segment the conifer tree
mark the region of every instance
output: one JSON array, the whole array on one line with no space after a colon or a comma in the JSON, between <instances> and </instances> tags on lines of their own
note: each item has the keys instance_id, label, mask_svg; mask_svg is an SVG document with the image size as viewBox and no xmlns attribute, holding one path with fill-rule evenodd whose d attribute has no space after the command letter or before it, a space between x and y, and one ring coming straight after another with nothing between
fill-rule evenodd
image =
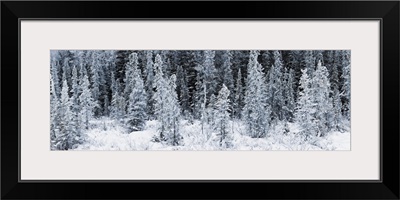
<instances>
[{"instance_id":1,"label":"conifer tree","mask_svg":"<svg viewBox=\"0 0 400 200\"><path fill-rule=\"evenodd\" d=\"M267 132L268 128L269 121L268 120L270 112L267 106L266 99L266 89L264 75L261 64L259 64L257 60L260 51L251 50L250 57L248 65L248 70L246 87L245 98L244 100L245 104L243 110L243 116L247 129L247 133L251 136L249 137L258 138L265 137Z\"/></svg>"},{"instance_id":2,"label":"conifer tree","mask_svg":"<svg viewBox=\"0 0 400 200\"><path fill-rule=\"evenodd\" d=\"M71 87L72 66L73 64L73 55L71 51L67 50L64 50L59 52L60 54L60 63L62 67L62 80L67 80L68 87Z\"/></svg>"},{"instance_id":3,"label":"conifer tree","mask_svg":"<svg viewBox=\"0 0 400 200\"><path fill-rule=\"evenodd\" d=\"M350 58L350 51L345 49L342 53L342 70L343 72L341 77L343 81L343 85L342 86L340 95L342 99L343 105L343 115L346 119L350 121L350 95L351 87L350 69L351 65Z\"/></svg>"},{"instance_id":4,"label":"conifer tree","mask_svg":"<svg viewBox=\"0 0 400 200\"><path fill-rule=\"evenodd\" d=\"M89 129L89 123L90 121L93 116L93 111L94 109L96 104L93 98L92 99L92 94L90 90L90 84L87 75L81 73L80 83L80 87L81 91L79 98L80 103L80 107L79 116L82 118L80 119L81 125L80 129Z\"/></svg>"},{"instance_id":5,"label":"conifer tree","mask_svg":"<svg viewBox=\"0 0 400 200\"><path fill-rule=\"evenodd\" d=\"M282 107L283 117L286 121L288 121L292 122L293 118L294 111L295 107L294 90L293 88L294 86L293 74L294 74L293 70L291 68L288 72L287 68L285 68L283 86L283 92L284 102L284 106Z\"/></svg>"},{"instance_id":6,"label":"conifer tree","mask_svg":"<svg viewBox=\"0 0 400 200\"><path fill-rule=\"evenodd\" d=\"M193 110L193 117L197 119L201 119L203 115L202 114L204 111L205 113L205 107L207 100L207 94L205 81L202 80L202 76L201 71L198 71L197 76L196 74L195 91L193 99L193 106L192 104ZM196 69L197 70L201 67L197 66Z\"/></svg>"},{"instance_id":7,"label":"conifer tree","mask_svg":"<svg viewBox=\"0 0 400 200\"><path fill-rule=\"evenodd\" d=\"M223 84L227 87L229 91L233 91L234 89L234 80L233 78L231 66L232 66L232 55L231 51L227 50L229 51L225 51L223 62L222 66L220 72L221 70L221 84ZM231 95L229 97L231 103L233 100L233 95Z\"/></svg>"},{"instance_id":8,"label":"conifer tree","mask_svg":"<svg viewBox=\"0 0 400 200\"><path fill-rule=\"evenodd\" d=\"M129 96L129 101L127 110L128 124L131 131L140 131L144 129L146 120L147 119L146 110L147 98L142 78L140 71L137 67L137 65L133 65L132 74L133 72L131 79L126 83L126 87L131 87L131 93ZM133 58L136 54L135 52Z\"/></svg>"},{"instance_id":9,"label":"conifer tree","mask_svg":"<svg viewBox=\"0 0 400 200\"><path fill-rule=\"evenodd\" d=\"M304 50L303 58L301 63L302 67L307 69L307 72L309 77L312 76L313 73L315 69L315 56L314 58L312 50L306 50L305 52Z\"/></svg>"},{"instance_id":10,"label":"conifer tree","mask_svg":"<svg viewBox=\"0 0 400 200\"><path fill-rule=\"evenodd\" d=\"M189 99L190 101L189 90L188 85L186 71L181 67L183 66L178 65L176 75L177 79L176 83L177 87L177 93L179 98L178 99L180 100L181 110L182 113L185 118L190 118L191 113L190 115L191 110L190 105Z\"/></svg>"},{"instance_id":11,"label":"conifer tree","mask_svg":"<svg viewBox=\"0 0 400 200\"><path fill-rule=\"evenodd\" d=\"M332 100L330 97L330 88L329 75L328 71L325 66L321 66L321 62L319 62L317 67L314 73L312 82L313 92L313 96L314 100L313 105L315 105L315 111L316 109L315 115L317 127L318 128L317 132L317 136L323 136L329 131L332 126L331 116L332 112Z\"/></svg>"},{"instance_id":12,"label":"conifer tree","mask_svg":"<svg viewBox=\"0 0 400 200\"><path fill-rule=\"evenodd\" d=\"M180 111L179 104L176 91L176 76L172 75L169 79L164 77L162 68L163 66L163 62L161 56L157 54L154 65L155 75L155 79L154 84L156 91L154 94L155 103L155 115L157 119L160 123L159 131L159 135L156 139L156 141L163 141L170 145L176 146L182 144L182 137L179 130L179 117Z\"/></svg>"},{"instance_id":13,"label":"conifer tree","mask_svg":"<svg viewBox=\"0 0 400 200\"><path fill-rule=\"evenodd\" d=\"M156 119L160 122L159 132L159 136L157 140L164 141L166 140L166 136L168 129L168 125L167 121L166 116L168 113L166 112L167 106L166 104L168 89L167 81L164 78L163 69L162 71L163 66L163 62L161 57L158 53L155 58L154 67L155 74L154 85L155 90L154 97L153 97L155 101L155 115Z\"/></svg>"},{"instance_id":14,"label":"conifer tree","mask_svg":"<svg viewBox=\"0 0 400 200\"><path fill-rule=\"evenodd\" d=\"M297 123L301 125L302 129L302 134L307 137L315 136L317 131L315 114L316 112L316 108L314 104L313 98L313 94L312 81L308 75L308 69L306 68L302 70L302 75L300 79L299 91L296 109L295 118Z\"/></svg>"},{"instance_id":15,"label":"conifer tree","mask_svg":"<svg viewBox=\"0 0 400 200\"><path fill-rule=\"evenodd\" d=\"M215 110L216 100L217 100L215 95L213 93L210 97L210 100L208 106L207 104L206 113L207 113L206 116L206 120L208 124L212 127L214 127L215 123L215 113L216 115Z\"/></svg>"},{"instance_id":16,"label":"conifer tree","mask_svg":"<svg viewBox=\"0 0 400 200\"><path fill-rule=\"evenodd\" d=\"M124 81L125 85L124 94L125 98L129 103L129 97L132 91L134 85L132 84L130 84L134 78L135 69L138 69L138 58L137 53L131 53L129 56L129 60L126 64L126 68Z\"/></svg>"},{"instance_id":17,"label":"conifer tree","mask_svg":"<svg viewBox=\"0 0 400 200\"><path fill-rule=\"evenodd\" d=\"M196 89L194 104L194 110L195 116L196 118L200 118L203 111L203 104L205 101L207 106L209 102L209 96L210 98L212 94L215 94L216 80L216 69L214 63L215 51L206 50L205 52L204 50L204 60L202 64L200 64L195 68L197 72L196 81L195 85Z\"/></svg>"},{"instance_id":18,"label":"conifer tree","mask_svg":"<svg viewBox=\"0 0 400 200\"><path fill-rule=\"evenodd\" d=\"M340 85L339 72L339 68L341 64L340 57L340 51L336 51L332 54L334 55L333 62L331 65L331 73L329 77L331 86L330 89L330 96L332 100L332 106L331 117L330 121L333 129L336 130L341 131L342 129L341 125L342 115L342 106L340 94Z\"/></svg>"},{"instance_id":19,"label":"conifer tree","mask_svg":"<svg viewBox=\"0 0 400 200\"><path fill-rule=\"evenodd\" d=\"M169 87L168 92L166 98L166 111L165 113L167 125L167 131L165 136L167 144L175 146L182 145L183 143L183 138L180 132L179 125L180 127L180 121L179 117L180 115L180 111L178 99L176 91L176 76L173 74L167 82Z\"/></svg>"},{"instance_id":20,"label":"conifer tree","mask_svg":"<svg viewBox=\"0 0 400 200\"><path fill-rule=\"evenodd\" d=\"M234 117L238 118L236 119L241 119L241 116L243 104L243 98L244 100L243 93L243 88L242 81L241 70L239 67L236 84L234 97L233 108Z\"/></svg>"},{"instance_id":21,"label":"conifer tree","mask_svg":"<svg viewBox=\"0 0 400 200\"><path fill-rule=\"evenodd\" d=\"M71 110L73 114L73 118L75 122L78 127L80 126L80 121L78 115L79 117L79 112L81 108L79 98L79 92L80 88L78 82L78 76L76 66L74 66L72 72L72 87L70 91L71 95ZM78 129L77 131L79 131Z\"/></svg>"},{"instance_id":22,"label":"conifer tree","mask_svg":"<svg viewBox=\"0 0 400 200\"><path fill-rule=\"evenodd\" d=\"M283 77L282 73L283 69L282 57L279 51L275 51L273 52L274 58L274 64L271 68L270 70L268 94L268 101L271 106L271 116L274 121L276 119L283 120L283 115L282 108L284 107L283 90L283 82L282 84Z\"/></svg>"},{"instance_id":23,"label":"conifer tree","mask_svg":"<svg viewBox=\"0 0 400 200\"><path fill-rule=\"evenodd\" d=\"M317 67L313 74L311 81L307 74L307 70L303 70L303 74L300 80L300 87L302 90L299 95L299 97L296 115L296 121L303 127L304 133L309 137L318 137L326 135L330 130L332 126L332 98L329 97L330 89L329 74L327 69L325 66L321 66L321 62L319 62Z\"/></svg>"},{"instance_id":24,"label":"conifer tree","mask_svg":"<svg viewBox=\"0 0 400 200\"><path fill-rule=\"evenodd\" d=\"M173 70L173 65L172 67L171 61L169 57L169 50L161 50L159 54L160 55L162 60L163 60L163 67L162 65L163 74L167 77L168 77L172 74Z\"/></svg>"},{"instance_id":25,"label":"conifer tree","mask_svg":"<svg viewBox=\"0 0 400 200\"><path fill-rule=\"evenodd\" d=\"M93 112L95 117L99 117L102 114L100 105L101 105L100 101L99 100L101 95L100 92L100 76L99 72L100 68L99 53L96 51L95 50L92 54L92 61L90 67L90 80L91 86L90 90L92 94L92 97L95 103Z\"/></svg>"},{"instance_id":26,"label":"conifer tree","mask_svg":"<svg viewBox=\"0 0 400 200\"><path fill-rule=\"evenodd\" d=\"M126 102L122 95L121 94L121 90L120 81L116 79L115 74L113 71L111 74L111 82L112 80L111 87L111 106L110 113L111 117L112 117L118 120L118 121L122 121L125 115Z\"/></svg>"},{"instance_id":27,"label":"conifer tree","mask_svg":"<svg viewBox=\"0 0 400 200\"><path fill-rule=\"evenodd\" d=\"M153 56L152 51L146 51L146 58L145 77L146 77L145 86L147 97L147 114L149 118L152 118L154 114L154 100L153 98L154 94L154 90L153 85L154 85L153 81L154 79L153 60Z\"/></svg>"},{"instance_id":28,"label":"conifer tree","mask_svg":"<svg viewBox=\"0 0 400 200\"><path fill-rule=\"evenodd\" d=\"M270 67L274 64L274 60L273 51L268 50L262 51L261 52L261 60L259 57L260 63L263 67L263 70L264 74L267 74L270 69ZM268 79L267 81L269 81Z\"/></svg>"},{"instance_id":29,"label":"conifer tree","mask_svg":"<svg viewBox=\"0 0 400 200\"><path fill-rule=\"evenodd\" d=\"M59 72L57 64L57 61L54 60L54 57L52 60L51 70L51 74L53 85L54 93L57 97L59 100L61 93L61 92L59 80Z\"/></svg>"},{"instance_id":30,"label":"conifer tree","mask_svg":"<svg viewBox=\"0 0 400 200\"><path fill-rule=\"evenodd\" d=\"M71 106L72 104L70 98L68 94L69 89L68 87L67 80L63 80L63 86L61 92L60 106L59 113L60 119L59 128L59 132L57 136L56 137L55 145L58 150L67 150L72 148L76 141L76 128L73 117L73 114L71 110Z\"/></svg>"},{"instance_id":31,"label":"conifer tree","mask_svg":"<svg viewBox=\"0 0 400 200\"><path fill-rule=\"evenodd\" d=\"M219 137L219 143L221 147L225 147L226 148L230 146L229 135L229 128L228 130L230 115L229 116L230 106L230 102L229 98L230 92L227 87L223 84L222 88L219 92L215 105L215 126L214 130L218 131L217 132L217 136Z\"/></svg>"},{"instance_id":32,"label":"conifer tree","mask_svg":"<svg viewBox=\"0 0 400 200\"><path fill-rule=\"evenodd\" d=\"M200 85L202 86L198 87L197 98L197 103L195 108L196 108L195 112L199 114L201 122L201 132L203 136L205 133L204 134L205 127L208 122L208 115L206 107L207 99L207 86L205 83L205 81L199 81L199 80L195 83L199 85L196 85L196 86ZM207 134L206 133L208 139L210 134ZM203 94L201 94L201 89L203 90ZM200 83L200 84L197 83L201 82Z\"/></svg>"},{"instance_id":33,"label":"conifer tree","mask_svg":"<svg viewBox=\"0 0 400 200\"><path fill-rule=\"evenodd\" d=\"M51 90L50 97L50 128L51 134L50 132L51 140L52 141L54 141L59 133L59 125L60 121L59 116L59 100L57 95L55 91L54 80L53 82L53 78L51 75L50 84L50 92Z\"/></svg>"},{"instance_id":34,"label":"conifer tree","mask_svg":"<svg viewBox=\"0 0 400 200\"><path fill-rule=\"evenodd\" d=\"M113 117L115 117L118 121L123 122L123 121L125 117L126 111L125 111L127 106L126 103L126 101L123 95L121 94L120 89L121 88L120 83L119 81L116 81L112 96L111 106L112 108L111 112Z\"/></svg>"},{"instance_id":35,"label":"conifer tree","mask_svg":"<svg viewBox=\"0 0 400 200\"><path fill-rule=\"evenodd\" d=\"M215 78L216 74L216 69L214 63L215 51L207 50L205 50L204 53L204 61L202 65L202 69L201 69L204 76L203 75L203 80L204 80L207 87L207 92L208 96L211 96L211 94L215 94L215 88L216 82Z\"/></svg>"}]
</instances>

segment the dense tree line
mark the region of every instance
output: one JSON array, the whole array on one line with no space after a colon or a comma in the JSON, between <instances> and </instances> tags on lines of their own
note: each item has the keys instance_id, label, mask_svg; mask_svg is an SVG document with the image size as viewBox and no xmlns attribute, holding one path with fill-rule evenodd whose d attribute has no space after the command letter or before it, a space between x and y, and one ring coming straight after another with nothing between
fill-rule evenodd
<instances>
[{"instance_id":1,"label":"dense tree line","mask_svg":"<svg viewBox=\"0 0 400 200\"><path fill-rule=\"evenodd\" d=\"M153 140L171 145L182 145L183 141L180 133L179 122L184 119L192 123L196 120L201 122L202 128L201 134L208 134L210 130L216 132L221 146L229 146L230 133L229 128L232 121L243 121L247 128L246 134L254 138L268 137L270 128L280 122L298 123L302 128L302 134L308 137L320 137L331 131L345 131L344 121L350 122L350 50L315 50L271 51L255 50L247 51L211 50L199 51L146 50L138 51L122 50L118 51L106 50L59 50L51 52L50 88L51 114L51 139L53 147L60 150L70 149L84 140L82 133L90 127L90 120L104 116L113 118L127 127L131 132L144 130L146 121L155 119L160 122L159 133Z\"/></svg>"}]
</instances>

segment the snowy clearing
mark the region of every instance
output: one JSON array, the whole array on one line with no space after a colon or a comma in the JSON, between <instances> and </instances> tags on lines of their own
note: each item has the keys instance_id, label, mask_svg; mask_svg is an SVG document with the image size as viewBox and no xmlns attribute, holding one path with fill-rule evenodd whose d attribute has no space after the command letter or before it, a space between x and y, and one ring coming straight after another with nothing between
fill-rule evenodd
<instances>
[{"instance_id":1,"label":"snowy clearing","mask_svg":"<svg viewBox=\"0 0 400 200\"><path fill-rule=\"evenodd\" d=\"M286 135L277 130L281 128L278 124L274 130L275 135L270 134L265 138L252 138L243 134L244 126L239 122L235 122L233 129L232 140L232 147L225 149L220 148L215 132L209 135L201 134L201 125L198 120L191 124L183 120L181 123L181 132L184 142L183 146L171 146L158 142L152 142L153 136L157 135L157 128L159 124L156 120L146 122L146 127L144 131L137 131L129 133L119 122L108 118L104 118L100 120L95 120L91 122L91 129L85 133L85 142L77 146L76 150L137 150L141 151L146 150L288 150L295 151L318 150L350 150L350 132L329 132L326 137L321 137L317 139L307 141L303 141L297 134L298 130L296 124L289 124L290 132Z\"/></svg>"}]
</instances>

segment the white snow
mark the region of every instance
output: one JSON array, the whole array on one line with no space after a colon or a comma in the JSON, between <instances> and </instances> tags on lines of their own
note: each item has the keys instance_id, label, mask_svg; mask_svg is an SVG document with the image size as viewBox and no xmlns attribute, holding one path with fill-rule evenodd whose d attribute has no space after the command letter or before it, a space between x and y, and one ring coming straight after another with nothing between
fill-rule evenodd
<instances>
[{"instance_id":1,"label":"white snow","mask_svg":"<svg viewBox=\"0 0 400 200\"><path fill-rule=\"evenodd\" d=\"M158 142L153 142L152 139L157 133L158 122L154 120L146 122L146 126L144 131L137 131L129 133L125 127L117 121L107 118L100 119L91 121L91 128L84 133L85 142L73 150L137 150L141 151L146 150L285 150L294 151L317 150L350 150L350 132L331 132L326 134L326 136L304 141L298 133L299 129L296 124L288 123L290 132L286 134L283 131L283 124L279 124L270 128L270 131L265 138L252 138L244 134L245 128L241 122L235 122L231 128L233 131L231 138L232 147L227 149L222 149L219 145L218 140L215 133L211 131L209 127L205 127L203 135L201 132L201 125L199 121L196 121L192 124L185 120L181 120L180 129L184 142L183 146L171 146Z\"/></svg>"}]
</instances>

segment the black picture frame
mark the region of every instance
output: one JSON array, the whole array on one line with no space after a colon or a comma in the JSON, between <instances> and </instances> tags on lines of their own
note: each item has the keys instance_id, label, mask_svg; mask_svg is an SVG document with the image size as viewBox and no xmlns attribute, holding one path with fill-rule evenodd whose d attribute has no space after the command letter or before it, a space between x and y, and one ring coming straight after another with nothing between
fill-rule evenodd
<instances>
[{"instance_id":1,"label":"black picture frame","mask_svg":"<svg viewBox=\"0 0 400 200\"><path fill-rule=\"evenodd\" d=\"M399 199L399 11L400 1L256 1L252 2L228 1L213 2L209 1L197 2L176 1L172 2L162 1L158 2L154 1L68 1L1 1L1 59L2 89L1 142L1 199L148 199L224 198L231 199L237 198L246 199L256 198L269 199ZM381 181L235 181L75 181L20 181L19 172L19 152L20 112L20 93L19 54L20 50L19 35L20 19L147 19L211 20L218 19L257 20L280 19L305 19L310 20L331 19L340 20L359 19L381 19L381 70L380 96L381 152Z\"/></svg>"}]
</instances>

